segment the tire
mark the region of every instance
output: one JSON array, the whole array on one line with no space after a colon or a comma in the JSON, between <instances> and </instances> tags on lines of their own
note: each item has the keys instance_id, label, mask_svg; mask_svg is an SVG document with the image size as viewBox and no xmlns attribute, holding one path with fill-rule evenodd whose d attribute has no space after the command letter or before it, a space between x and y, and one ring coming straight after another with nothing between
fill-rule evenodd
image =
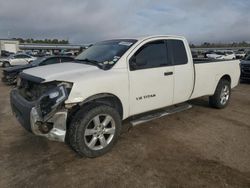
<instances>
[{"instance_id":1,"label":"tire","mask_svg":"<svg viewBox=\"0 0 250 188\"><path fill-rule=\"evenodd\" d=\"M3 62L3 63L2 67L6 68L11 66L9 62Z\"/></svg>"},{"instance_id":2,"label":"tire","mask_svg":"<svg viewBox=\"0 0 250 188\"><path fill-rule=\"evenodd\" d=\"M214 95L209 97L209 102L210 106L218 109L222 109L226 107L228 104L230 100L231 95L231 91L230 82L227 80L224 79L220 80L215 91Z\"/></svg>"},{"instance_id":3,"label":"tire","mask_svg":"<svg viewBox=\"0 0 250 188\"><path fill-rule=\"evenodd\" d=\"M85 107L78 111L71 121L70 126L68 130L68 140L70 145L80 156L84 156L92 158L101 156L111 150L114 145L118 139L121 131L121 118L118 112L113 108L109 106L100 104L90 105ZM104 124L106 119L108 123Z\"/></svg>"}]
</instances>

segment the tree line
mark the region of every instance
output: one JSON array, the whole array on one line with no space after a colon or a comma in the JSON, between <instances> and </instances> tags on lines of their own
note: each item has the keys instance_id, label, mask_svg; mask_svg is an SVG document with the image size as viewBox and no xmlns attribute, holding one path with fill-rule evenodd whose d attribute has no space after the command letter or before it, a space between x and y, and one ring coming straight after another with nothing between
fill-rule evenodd
<instances>
[{"instance_id":1,"label":"tree line","mask_svg":"<svg viewBox=\"0 0 250 188\"><path fill-rule=\"evenodd\" d=\"M21 43L33 43L48 44L69 44L69 41L67 40L51 39L36 39L30 38L26 39L20 38L13 38L11 39L17 40Z\"/></svg>"},{"instance_id":2,"label":"tree line","mask_svg":"<svg viewBox=\"0 0 250 188\"><path fill-rule=\"evenodd\" d=\"M247 41L243 41L241 42L223 43L215 43L205 42L199 45L191 44L190 45L191 48L216 48L223 47L227 48L234 47L250 47L250 43L246 42ZM50 39L36 39L30 38L26 39L20 38L14 38L12 39L17 40L21 43L33 43L50 44L69 44L69 42L68 40Z\"/></svg>"},{"instance_id":3,"label":"tree line","mask_svg":"<svg viewBox=\"0 0 250 188\"><path fill-rule=\"evenodd\" d=\"M234 47L250 47L250 43L249 43L245 41L243 41L241 42L224 43L213 43L205 42L199 45L197 45L191 44L190 47L193 48L216 48L223 47L227 48Z\"/></svg>"}]
</instances>

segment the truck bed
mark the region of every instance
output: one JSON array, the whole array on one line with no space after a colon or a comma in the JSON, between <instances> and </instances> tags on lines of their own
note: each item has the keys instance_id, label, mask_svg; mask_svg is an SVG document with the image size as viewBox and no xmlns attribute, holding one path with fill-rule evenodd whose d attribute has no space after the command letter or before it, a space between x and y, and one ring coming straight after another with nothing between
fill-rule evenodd
<instances>
[{"instance_id":1,"label":"truck bed","mask_svg":"<svg viewBox=\"0 0 250 188\"><path fill-rule=\"evenodd\" d=\"M193 58L193 60L194 64L207 63L222 62L227 61L231 61L229 60L225 60L217 59L203 58Z\"/></svg>"},{"instance_id":2,"label":"truck bed","mask_svg":"<svg viewBox=\"0 0 250 188\"><path fill-rule=\"evenodd\" d=\"M237 85L238 85L240 75L240 71L239 67L240 61L238 60L222 60L200 59L194 59L193 62L194 62L195 74L195 82L193 94L192 93L191 99L203 96L209 95L213 95L217 85L219 81L222 77L226 75L230 76L231 82L231 88L233 88Z\"/></svg>"}]
</instances>

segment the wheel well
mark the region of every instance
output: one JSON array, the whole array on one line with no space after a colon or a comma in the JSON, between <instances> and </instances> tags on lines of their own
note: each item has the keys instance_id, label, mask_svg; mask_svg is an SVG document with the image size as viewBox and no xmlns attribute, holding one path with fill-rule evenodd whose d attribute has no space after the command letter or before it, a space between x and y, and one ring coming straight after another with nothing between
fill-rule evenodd
<instances>
[{"instance_id":1,"label":"wheel well","mask_svg":"<svg viewBox=\"0 0 250 188\"><path fill-rule=\"evenodd\" d=\"M2 63L2 67L5 67L5 64L9 64L10 67L12 65L7 61L3 61Z\"/></svg>"},{"instance_id":2,"label":"wheel well","mask_svg":"<svg viewBox=\"0 0 250 188\"><path fill-rule=\"evenodd\" d=\"M119 98L116 96L112 94L108 94L104 93L105 94L98 94L90 97L85 100L77 105L76 105L70 109L68 118L68 122L70 122L73 117L77 112L80 109L89 105L97 104L104 104L112 107L116 109L120 115L121 119L123 118L123 109L122 104Z\"/></svg>"},{"instance_id":3,"label":"wheel well","mask_svg":"<svg viewBox=\"0 0 250 188\"><path fill-rule=\"evenodd\" d=\"M119 98L114 95L108 94L103 94L105 95L94 96L92 100L89 100L85 103L82 104L85 105L91 103L98 103L108 105L116 109L120 115L121 119L123 116L123 109L122 104Z\"/></svg>"},{"instance_id":4,"label":"wheel well","mask_svg":"<svg viewBox=\"0 0 250 188\"><path fill-rule=\"evenodd\" d=\"M227 80L230 84L231 86L231 77L229 75L225 75L219 80Z\"/></svg>"}]
</instances>

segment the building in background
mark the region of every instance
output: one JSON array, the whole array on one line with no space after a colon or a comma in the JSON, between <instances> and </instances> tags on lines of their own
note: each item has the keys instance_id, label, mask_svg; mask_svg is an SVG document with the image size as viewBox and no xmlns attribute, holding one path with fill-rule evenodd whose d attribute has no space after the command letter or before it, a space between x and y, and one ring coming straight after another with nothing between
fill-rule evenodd
<instances>
[{"instance_id":1,"label":"building in background","mask_svg":"<svg viewBox=\"0 0 250 188\"><path fill-rule=\"evenodd\" d=\"M17 53L19 50L19 42L18 40L8 39L0 39L0 54L1 56L1 52L4 51L15 53Z\"/></svg>"},{"instance_id":2,"label":"building in background","mask_svg":"<svg viewBox=\"0 0 250 188\"><path fill-rule=\"evenodd\" d=\"M56 55L61 54L72 53L70 54L74 55L78 54L81 50L86 48L85 45L81 45L63 44L45 44L25 43L21 43L19 46L20 50L28 52L31 51L33 55L37 55L33 53L42 53L42 54L46 52L47 53L51 55L54 54Z\"/></svg>"}]
</instances>

